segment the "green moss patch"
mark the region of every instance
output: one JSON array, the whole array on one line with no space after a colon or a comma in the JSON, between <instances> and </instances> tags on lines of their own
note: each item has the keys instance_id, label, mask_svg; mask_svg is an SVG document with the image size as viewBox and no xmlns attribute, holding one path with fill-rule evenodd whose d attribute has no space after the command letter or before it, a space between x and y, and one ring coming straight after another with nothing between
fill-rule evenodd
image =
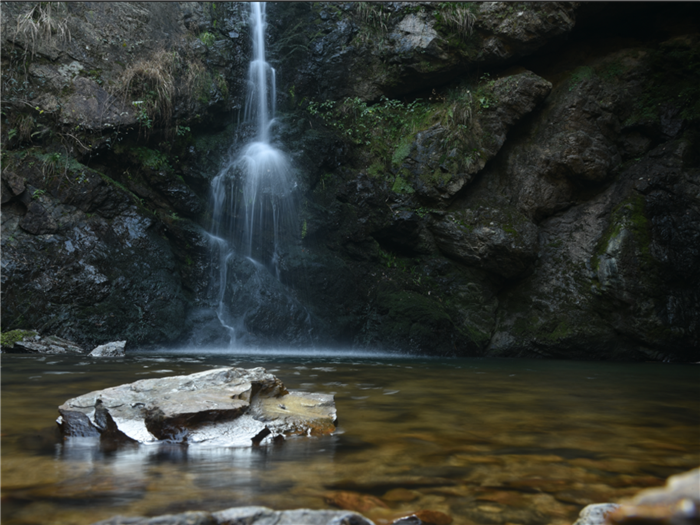
<instances>
[{"instance_id":1,"label":"green moss patch","mask_svg":"<svg viewBox=\"0 0 700 525\"><path fill-rule=\"evenodd\" d=\"M667 42L650 51L645 62L651 73L645 79L642 95L638 99L636 108L626 124L632 124L645 121L658 121L663 109L669 106L676 106L680 111L680 116L685 119L696 121L700 118L700 43L694 40L675 39L671 42Z\"/></svg>"},{"instance_id":2,"label":"green moss patch","mask_svg":"<svg viewBox=\"0 0 700 525\"><path fill-rule=\"evenodd\" d=\"M396 193L403 194L411 194L415 192L412 186L405 181L401 176L397 176L392 187L392 191Z\"/></svg>"},{"instance_id":3,"label":"green moss patch","mask_svg":"<svg viewBox=\"0 0 700 525\"><path fill-rule=\"evenodd\" d=\"M172 167L169 162L168 155L162 152L144 147L138 147L131 150L140 163L147 168L157 171L159 170L172 171Z\"/></svg>"},{"instance_id":4,"label":"green moss patch","mask_svg":"<svg viewBox=\"0 0 700 525\"><path fill-rule=\"evenodd\" d=\"M641 264L647 266L653 263L651 252L651 232L650 223L645 213L645 204L644 195L636 194L618 205L612 212L610 223L598 242L592 262L593 268L597 271L601 258L605 254L612 239L620 235L623 229L628 230L631 234L634 243L636 255L640 258Z\"/></svg>"},{"instance_id":5,"label":"green moss patch","mask_svg":"<svg viewBox=\"0 0 700 525\"><path fill-rule=\"evenodd\" d=\"M390 319L387 330L394 335L409 336L430 335L434 329L442 327L447 328L452 326L452 321L439 301L411 291L399 291L395 292L385 292L378 294L377 300L379 308L386 311Z\"/></svg>"},{"instance_id":6,"label":"green moss patch","mask_svg":"<svg viewBox=\"0 0 700 525\"><path fill-rule=\"evenodd\" d=\"M23 330L18 329L4 332L0 335L0 343L2 347L14 348L14 344L25 339L29 337L33 337L37 335L37 333L33 331Z\"/></svg>"},{"instance_id":7,"label":"green moss patch","mask_svg":"<svg viewBox=\"0 0 700 525\"><path fill-rule=\"evenodd\" d=\"M588 66L582 66L575 69L572 74L569 81L569 91L573 90L580 84L584 81L589 79L594 76L594 71L592 67Z\"/></svg>"}]
</instances>

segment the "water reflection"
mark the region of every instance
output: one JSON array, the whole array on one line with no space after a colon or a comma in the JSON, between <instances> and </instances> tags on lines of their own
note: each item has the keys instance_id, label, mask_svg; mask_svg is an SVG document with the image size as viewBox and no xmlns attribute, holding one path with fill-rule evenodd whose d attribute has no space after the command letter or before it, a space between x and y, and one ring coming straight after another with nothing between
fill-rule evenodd
<instances>
[{"instance_id":1,"label":"water reflection","mask_svg":"<svg viewBox=\"0 0 700 525\"><path fill-rule=\"evenodd\" d=\"M130 471L135 464L140 469L154 464L167 463L177 464L196 461L201 466L216 464L251 470L263 468L272 461L302 461L315 459L322 453L325 460L332 461L338 437L334 435L320 438L291 437L278 446L236 447L218 447L201 444L186 445L166 443L139 445L128 444L117 447L105 447L100 441L100 437L68 437L56 446L56 460L111 464L116 463Z\"/></svg>"}]
</instances>

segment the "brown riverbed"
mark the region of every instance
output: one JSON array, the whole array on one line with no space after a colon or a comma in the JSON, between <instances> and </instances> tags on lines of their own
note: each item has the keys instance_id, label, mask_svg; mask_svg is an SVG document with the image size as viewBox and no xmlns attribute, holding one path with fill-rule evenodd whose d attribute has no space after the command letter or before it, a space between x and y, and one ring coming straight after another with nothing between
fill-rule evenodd
<instances>
[{"instance_id":1,"label":"brown riverbed","mask_svg":"<svg viewBox=\"0 0 700 525\"><path fill-rule=\"evenodd\" d=\"M389 523L395 518L424 508L451 515L455 524L514 525L571 524L585 504L618 500L649 486L662 485L667 476L697 467L700 462L700 367L690 365L585 363L581 362L478 359L450 360L208 355L195 357L144 355L101 361L72 357L39 357L2 355L2 524L89 524L118 514L150 516L192 510L218 510L232 506L263 505L276 509L354 506L377 523ZM283 380L288 388L335 394L339 418L338 432L330 438L301 438L268 448L223 449L146 446L107 450L79 441L64 443L55 431L56 407L65 400L90 391L142 379L195 372L219 366L265 367Z\"/></svg>"}]
</instances>

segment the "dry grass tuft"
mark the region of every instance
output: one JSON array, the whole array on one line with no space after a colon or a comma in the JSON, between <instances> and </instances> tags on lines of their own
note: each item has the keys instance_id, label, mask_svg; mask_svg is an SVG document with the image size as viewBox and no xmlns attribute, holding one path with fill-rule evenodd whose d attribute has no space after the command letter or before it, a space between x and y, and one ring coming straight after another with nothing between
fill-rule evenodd
<instances>
[{"instance_id":1,"label":"dry grass tuft","mask_svg":"<svg viewBox=\"0 0 700 525\"><path fill-rule=\"evenodd\" d=\"M356 5L356 10L359 17L363 23L381 31L387 32L388 27L388 21L390 16L390 12L381 3L359 2Z\"/></svg>"},{"instance_id":2,"label":"dry grass tuft","mask_svg":"<svg viewBox=\"0 0 700 525\"><path fill-rule=\"evenodd\" d=\"M203 80L206 75L206 67L198 60L187 60L186 70L184 78L184 91L183 95L187 96L191 96L202 88Z\"/></svg>"},{"instance_id":3,"label":"dry grass tuft","mask_svg":"<svg viewBox=\"0 0 700 525\"><path fill-rule=\"evenodd\" d=\"M27 13L18 16L16 29L14 37L14 42L23 42L25 49L25 59L31 48L31 57L35 54L37 45L53 46L57 41L62 43L71 40L71 35L68 27L67 10L64 2L41 2L35 4Z\"/></svg>"},{"instance_id":4,"label":"dry grass tuft","mask_svg":"<svg viewBox=\"0 0 700 525\"><path fill-rule=\"evenodd\" d=\"M139 122L148 129L156 119L167 121L172 117L173 101L176 92L175 81L175 74L179 60L177 53L162 50L157 52L150 58L129 66L121 75L115 87L116 94L120 95L124 101L133 100L132 104L139 109Z\"/></svg>"},{"instance_id":5,"label":"dry grass tuft","mask_svg":"<svg viewBox=\"0 0 700 525\"><path fill-rule=\"evenodd\" d=\"M17 125L19 140L22 141L26 141L31 139L31 134L35 124L34 120L31 116L25 115L21 115L17 120Z\"/></svg>"},{"instance_id":6,"label":"dry grass tuft","mask_svg":"<svg viewBox=\"0 0 700 525\"><path fill-rule=\"evenodd\" d=\"M476 18L475 14L468 6L457 3L451 4L440 13L443 21L445 25L457 31L460 36L465 39L471 36Z\"/></svg>"}]
</instances>

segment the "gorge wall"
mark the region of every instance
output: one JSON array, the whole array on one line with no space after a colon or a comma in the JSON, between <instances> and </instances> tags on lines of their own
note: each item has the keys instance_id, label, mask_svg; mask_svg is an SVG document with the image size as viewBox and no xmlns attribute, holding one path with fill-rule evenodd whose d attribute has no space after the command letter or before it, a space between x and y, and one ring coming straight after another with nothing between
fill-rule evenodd
<instances>
[{"instance_id":1,"label":"gorge wall","mask_svg":"<svg viewBox=\"0 0 700 525\"><path fill-rule=\"evenodd\" d=\"M274 142L292 158L297 182L298 223L284 233L294 240L279 259L280 281L290 288L309 316L292 318L274 297L245 321L261 345L353 346L452 355L485 355L601 359L698 361L700 310L700 166L698 126L700 114L700 47L697 4L655 3L280 3L268 5L268 59L278 71L278 114ZM252 132L240 119L249 52L248 6L242 3L71 3L2 5L2 330L33 329L92 345L123 338L133 346L226 344L227 335L216 318L210 281L218 268L209 253L209 183L228 154ZM237 275L238 298L249 297L249 276Z\"/></svg>"}]
</instances>

